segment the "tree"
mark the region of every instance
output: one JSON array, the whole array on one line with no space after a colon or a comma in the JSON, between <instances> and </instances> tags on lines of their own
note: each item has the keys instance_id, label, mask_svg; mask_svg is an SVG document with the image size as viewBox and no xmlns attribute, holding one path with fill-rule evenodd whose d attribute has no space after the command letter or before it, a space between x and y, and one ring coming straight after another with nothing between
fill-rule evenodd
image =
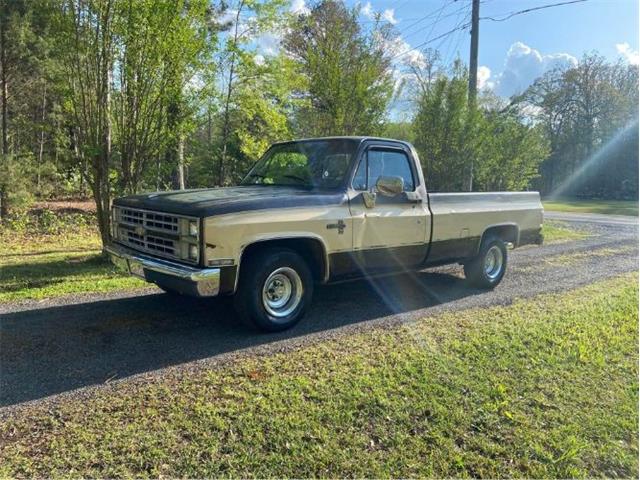
<instances>
[{"instance_id":1,"label":"tree","mask_svg":"<svg viewBox=\"0 0 640 480\"><path fill-rule=\"evenodd\" d=\"M247 78L251 79L255 74L246 66L258 67L254 61L255 53L249 45L255 41L261 33L282 28L282 22L289 17L281 10L289 3L284 0L237 0L229 10L232 16L222 27L227 27L229 31L219 56L219 70L221 74L222 93L221 97L220 140L217 155L217 183L224 186L230 178L226 169L230 162L229 150L233 148L231 144L234 129L239 125L237 116L232 113L238 111L239 94L243 94L246 101L246 89L242 89L246 82ZM242 19L247 15L251 16L246 22ZM259 91L253 93L259 96Z\"/></svg>"},{"instance_id":2,"label":"tree","mask_svg":"<svg viewBox=\"0 0 640 480\"><path fill-rule=\"evenodd\" d=\"M51 9L48 4L41 2L10 1L0 0L0 162L4 163L5 171L17 171L8 164L14 162L20 163L20 171L26 174L32 167L38 177L44 160L44 145L47 138L46 121L50 113L52 90L49 86L47 54L49 49L48 38ZM20 192L16 191L21 185L26 191L31 180L28 175L19 181L3 181L0 187L0 219L7 215L11 206L11 198L28 198L27 191ZM37 181L35 186L40 187Z\"/></svg>"},{"instance_id":3,"label":"tree","mask_svg":"<svg viewBox=\"0 0 640 480\"><path fill-rule=\"evenodd\" d=\"M517 109L509 109L505 111L485 111L483 120L485 129L480 150L480 158L474 173L474 189L481 191L500 191L527 190L530 186L532 181L539 176L539 165L549 154L548 144L541 126L530 124Z\"/></svg>"},{"instance_id":4,"label":"tree","mask_svg":"<svg viewBox=\"0 0 640 480\"><path fill-rule=\"evenodd\" d=\"M122 190L131 194L139 190L144 175L152 161L166 148L168 161L178 172L177 179L178 187L184 188L184 142L186 125L191 112L188 105L188 96L185 92L186 87L202 66L208 45L212 44L211 31L207 18L210 13L207 1L141 0L119 1L114 29L117 36L118 48L115 60L118 77L115 94L115 130L121 167Z\"/></svg>"},{"instance_id":5,"label":"tree","mask_svg":"<svg viewBox=\"0 0 640 480\"><path fill-rule=\"evenodd\" d=\"M115 42L113 26L116 0L68 0L61 7L59 21L59 39L70 109L74 127L74 136L77 143L77 162L87 159L90 169L85 173L96 204L98 224L103 245L108 244L110 224L111 176L112 158L112 125L111 110L112 80L115 51Z\"/></svg>"},{"instance_id":6,"label":"tree","mask_svg":"<svg viewBox=\"0 0 640 480\"><path fill-rule=\"evenodd\" d=\"M417 82L420 86L417 111L414 121L415 145L421 157L427 184L432 191L462 191L468 188L468 175L473 164L473 190L479 191L527 189L532 181L537 177L539 164L548 154L548 147L541 127L531 123L518 107L507 107L495 96L485 94L478 102L468 102L468 83L466 71L457 61L450 74L429 69L429 79Z\"/></svg>"},{"instance_id":7,"label":"tree","mask_svg":"<svg viewBox=\"0 0 640 480\"><path fill-rule=\"evenodd\" d=\"M414 130L416 134L415 145L420 155L428 185L431 190L444 191L462 191L465 187L465 172L469 171L471 159L479 160L482 137L486 126L480 113L475 106L470 107L467 100L468 84L466 73L461 64L457 62L450 77L443 73L438 74L433 81L419 83L426 87L421 89L417 103L417 111L414 120Z\"/></svg>"},{"instance_id":8,"label":"tree","mask_svg":"<svg viewBox=\"0 0 640 480\"><path fill-rule=\"evenodd\" d=\"M393 91L390 46L392 35L391 26L377 23L368 31L364 31L358 21L359 7L348 9L341 0L323 0L311 8L309 15L300 15L293 24L290 32L285 36L284 45L287 52L297 63L298 69L306 81L305 88L296 93L307 100L307 104L297 110L297 133L306 136L347 135L373 135L381 132Z\"/></svg>"},{"instance_id":9,"label":"tree","mask_svg":"<svg viewBox=\"0 0 640 480\"><path fill-rule=\"evenodd\" d=\"M567 69L557 69L547 73L535 82L522 96L514 101L536 111L536 119L543 127L551 146L551 154L543 163L541 169L542 176L539 187L545 194L613 197L620 195L627 197L637 196L637 139L638 93L638 67L622 63L610 64L598 55L592 54L584 56L576 67Z\"/></svg>"}]
</instances>

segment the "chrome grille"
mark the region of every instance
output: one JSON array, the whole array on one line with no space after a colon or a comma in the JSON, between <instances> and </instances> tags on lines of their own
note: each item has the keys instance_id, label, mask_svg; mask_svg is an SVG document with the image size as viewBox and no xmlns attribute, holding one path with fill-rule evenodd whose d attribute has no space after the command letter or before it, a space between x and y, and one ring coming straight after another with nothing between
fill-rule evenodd
<instances>
[{"instance_id":1,"label":"chrome grille","mask_svg":"<svg viewBox=\"0 0 640 480\"><path fill-rule=\"evenodd\" d=\"M135 225L144 225L144 214L142 211L138 211L129 209L120 209L120 222Z\"/></svg>"},{"instance_id":2,"label":"chrome grille","mask_svg":"<svg viewBox=\"0 0 640 480\"><path fill-rule=\"evenodd\" d=\"M178 232L178 218L164 214L159 214L149 212L145 214L145 226L155 229L174 232Z\"/></svg>"},{"instance_id":3,"label":"chrome grille","mask_svg":"<svg viewBox=\"0 0 640 480\"><path fill-rule=\"evenodd\" d=\"M179 231L179 217L177 216L161 213L151 212L127 208L118 208L119 218L119 223L135 226L142 226L150 230L158 231L177 234Z\"/></svg>"},{"instance_id":4,"label":"chrome grille","mask_svg":"<svg viewBox=\"0 0 640 480\"><path fill-rule=\"evenodd\" d=\"M179 260L191 263L197 263L198 259L189 258L189 245L199 245L198 236L189 236L189 222L199 221L195 218L125 207L114 207L114 221L115 225L114 232L116 241L132 248L150 253L157 256Z\"/></svg>"}]
</instances>

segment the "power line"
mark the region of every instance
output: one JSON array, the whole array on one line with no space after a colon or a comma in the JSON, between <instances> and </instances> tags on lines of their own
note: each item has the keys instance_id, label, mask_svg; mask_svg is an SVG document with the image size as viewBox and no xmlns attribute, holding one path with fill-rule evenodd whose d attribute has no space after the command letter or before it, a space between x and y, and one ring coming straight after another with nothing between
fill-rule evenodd
<instances>
[{"instance_id":1,"label":"power line","mask_svg":"<svg viewBox=\"0 0 640 480\"><path fill-rule=\"evenodd\" d=\"M448 65L453 58L454 58L457 51L464 36L465 30L460 30L457 35L451 35L449 43L447 45L446 54L442 58L444 62L444 65ZM464 23L470 20L471 13L468 12L464 15L460 14L456 19L455 27L460 27ZM435 50L439 50L445 44L446 38L444 38L435 48ZM454 38L456 39L454 42Z\"/></svg>"},{"instance_id":2,"label":"power line","mask_svg":"<svg viewBox=\"0 0 640 480\"><path fill-rule=\"evenodd\" d=\"M484 17L480 17L481 20L504 21L514 16L539 10L553 7L585 2L589 0L572 0L570 1L562 2L535 7L518 11L510 12L505 18ZM391 60L401 57L412 51L423 47L435 41L445 37L457 31L466 29L471 26L471 22L465 22L465 23L450 30L442 34L430 39L391 57Z\"/></svg>"},{"instance_id":3,"label":"power line","mask_svg":"<svg viewBox=\"0 0 640 480\"><path fill-rule=\"evenodd\" d=\"M450 17L454 15L458 15L454 23L457 22L463 10L467 9L469 7L465 6L461 8L441 17L435 21L428 24L422 28L413 32L409 34L404 34L401 30L400 34L403 38L405 40L418 34L421 33L428 28L431 27L430 33L426 36L428 38L434 30L436 24L442 21L446 18Z\"/></svg>"},{"instance_id":4,"label":"power line","mask_svg":"<svg viewBox=\"0 0 640 480\"><path fill-rule=\"evenodd\" d=\"M443 4L443 6L430 12L426 15L420 18L416 21L405 27L401 32L402 34L406 34L407 31L416 25L429 18L431 18L436 15L440 16L445 8L454 3L456 0L449 0L449 2Z\"/></svg>"},{"instance_id":5,"label":"power line","mask_svg":"<svg viewBox=\"0 0 640 480\"><path fill-rule=\"evenodd\" d=\"M486 17L481 17L480 20L489 20L497 22L501 22L509 19L515 16L539 10L560 6L578 3L583 3L589 0L572 0L563 2L534 7L518 11L511 12L502 18Z\"/></svg>"},{"instance_id":6,"label":"power line","mask_svg":"<svg viewBox=\"0 0 640 480\"><path fill-rule=\"evenodd\" d=\"M445 37L455 32L460 30L465 29L471 25L470 21L458 27L456 27L442 34L428 40L394 56L389 59L391 60L400 57L414 50L416 50L428 44Z\"/></svg>"}]
</instances>

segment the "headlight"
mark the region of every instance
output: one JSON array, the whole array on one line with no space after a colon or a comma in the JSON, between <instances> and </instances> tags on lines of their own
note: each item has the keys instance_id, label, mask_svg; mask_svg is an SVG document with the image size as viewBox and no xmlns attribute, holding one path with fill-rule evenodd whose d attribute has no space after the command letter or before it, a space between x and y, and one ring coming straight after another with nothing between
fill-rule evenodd
<instances>
[{"instance_id":1,"label":"headlight","mask_svg":"<svg viewBox=\"0 0 640 480\"><path fill-rule=\"evenodd\" d=\"M189 221L189 235L195 237L197 237L198 233L198 222L196 221Z\"/></svg>"},{"instance_id":2,"label":"headlight","mask_svg":"<svg viewBox=\"0 0 640 480\"><path fill-rule=\"evenodd\" d=\"M191 244L189 244L188 251L189 259L193 260L197 260L198 258L198 249L197 245Z\"/></svg>"}]
</instances>

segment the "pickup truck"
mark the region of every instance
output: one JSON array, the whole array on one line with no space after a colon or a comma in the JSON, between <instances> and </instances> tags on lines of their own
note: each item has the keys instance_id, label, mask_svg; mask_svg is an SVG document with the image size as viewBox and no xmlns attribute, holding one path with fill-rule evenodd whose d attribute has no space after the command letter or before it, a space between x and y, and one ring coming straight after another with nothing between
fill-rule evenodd
<instances>
[{"instance_id":1,"label":"pickup truck","mask_svg":"<svg viewBox=\"0 0 640 480\"><path fill-rule=\"evenodd\" d=\"M113 202L111 242L106 248L114 263L171 294L202 296L232 296L240 318L260 330L279 331L295 325L303 316L311 302L314 285L415 270L451 263L463 264L466 278L475 288L490 289L501 283L507 264L507 248L542 243L543 210L538 192L448 193L428 193L416 150L408 142L370 137L332 137L283 142L272 145L238 186L149 193L118 198Z\"/></svg>"}]
</instances>

